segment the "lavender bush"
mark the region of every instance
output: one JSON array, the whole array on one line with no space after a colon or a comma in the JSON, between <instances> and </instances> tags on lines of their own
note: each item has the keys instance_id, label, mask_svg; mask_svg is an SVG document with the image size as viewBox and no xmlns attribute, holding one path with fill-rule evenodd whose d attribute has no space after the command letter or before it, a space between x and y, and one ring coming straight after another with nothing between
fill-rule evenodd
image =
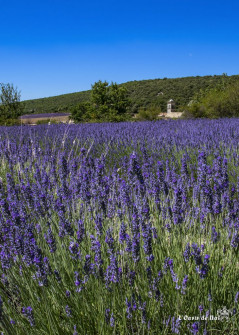
<instances>
[{"instance_id":1,"label":"lavender bush","mask_svg":"<svg viewBox=\"0 0 239 335\"><path fill-rule=\"evenodd\" d=\"M89 334L237 334L238 329L239 273L238 249L239 243L239 119L225 119L212 121L165 121L138 123L73 125L55 125L31 127L0 127L0 136L0 330L3 334L18 335ZM210 316L214 316L225 306L230 316L221 320L210 320Z\"/></svg>"}]
</instances>

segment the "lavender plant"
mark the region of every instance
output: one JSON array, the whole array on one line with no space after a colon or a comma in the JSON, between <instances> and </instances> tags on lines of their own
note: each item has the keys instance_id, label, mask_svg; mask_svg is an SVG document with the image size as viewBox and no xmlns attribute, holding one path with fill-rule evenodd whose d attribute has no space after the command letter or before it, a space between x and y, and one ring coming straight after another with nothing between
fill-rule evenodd
<instances>
[{"instance_id":1,"label":"lavender plant","mask_svg":"<svg viewBox=\"0 0 239 335\"><path fill-rule=\"evenodd\" d=\"M223 120L169 121L112 124L56 125L29 127L0 127L0 331L5 335L50 334L192 334L236 334L239 327L238 315L239 277L238 249L239 243L239 146L239 119ZM209 319L225 306L229 313L227 321Z\"/></svg>"}]
</instances>

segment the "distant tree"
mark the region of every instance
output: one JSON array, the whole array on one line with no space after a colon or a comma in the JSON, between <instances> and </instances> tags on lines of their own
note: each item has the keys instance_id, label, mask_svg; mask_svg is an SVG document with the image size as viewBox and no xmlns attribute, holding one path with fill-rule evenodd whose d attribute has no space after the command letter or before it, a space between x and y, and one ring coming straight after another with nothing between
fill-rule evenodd
<instances>
[{"instance_id":1,"label":"distant tree","mask_svg":"<svg viewBox=\"0 0 239 335\"><path fill-rule=\"evenodd\" d=\"M81 102L83 103L80 103L70 109L71 114L70 118L77 122L86 122L91 120L93 116L92 113L92 104L85 102Z\"/></svg>"},{"instance_id":2,"label":"distant tree","mask_svg":"<svg viewBox=\"0 0 239 335\"><path fill-rule=\"evenodd\" d=\"M112 83L109 87L109 103L110 109L113 109L118 116L123 115L125 114L129 105L129 100L127 94L127 89L123 86L119 86L115 83Z\"/></svg>"},{"instance_id":3,"label":"distant tree","mask_svg":"<svg viewBox=\"0 0 239 335\"><path fill-rule=\"evenodd\" d=\"M95 115L98 120L107 121L123 121L126 119L127 109L129 105L129 100L127 96L127 91L125 87L117 85L116 83L111 83L110 86L108 82L97 81L92 87L92 102L95 108Z\"/></svg>"},{"instance_id":4,"label":"distant tree","mask_svg":"<svg viewBox=\"0 0 239 335\"><path fill-rule=\"evenodd\" d=\"M109 90L109 86L108 82L102 82L100 79L97 83L96 81L93 85L91 85L92 90L91 91L91 97L92 103L96 105L96 107L99 107L103 105L107 105L109 100L108 95Z\"/></svg>"},{"instance_id":5,"label":"distant tree","mask_svg":"<svg viewBox=\"0 0 239 335\"><path fill-rule=\"evenodd\" d=\"M127 110L130 104L129 100L127 96L127 90L123 87L113 83L110 86L108 82L98 81L92 85L91 98L90 102L81 103L71 109L71 118L78 122L84 122L88 121L97 122L112 122L124 121L128 119Z\"/></svg>"},{"instance_id":6,"label":"distant tree","mask_svg":"<svg viewBox=\"0 0 239 335\"><path fill-rule=\"evenodd\" d=\"M24 104L20 102L21 95L17 88L16 88L11 84L7 83L7 84L0 83L0 118L3 119L15 119L22 114L22 113L24 109Z\"/></svg>"},{"instance_id":7,"label":"distant tree","mask_svg":"<svg viewBox=\"0 0 239 335\"><path fill-rule=\"evenodd\" d=\"M185 107L184 114L186 117L190 116L198 118L203 117L210 118L233 117L239 117L239 80L230 84L221 83L221 85L213 89L205 91L204 95L199 95L195 101L190 105Z\"/></svg>"},{"instance_id":8,"label":"distant tree","mask_svg":"<svg viewBox=\"0 0 239 335\"><path fill-rule=\"evenodd\" d=\"M141 107L137 116L137 119L142 121L145 120L151 121L156 120L158 119L158 115L161 113L161 109L160 106L155 106L153 105L147 108Z\"/></svg>"}]
</instances>

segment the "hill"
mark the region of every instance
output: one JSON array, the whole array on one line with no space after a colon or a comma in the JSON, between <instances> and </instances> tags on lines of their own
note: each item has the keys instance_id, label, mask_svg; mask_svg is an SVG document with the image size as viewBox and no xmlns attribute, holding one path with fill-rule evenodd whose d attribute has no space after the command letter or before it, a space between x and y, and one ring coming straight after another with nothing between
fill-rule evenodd
<instances>
[{"instance_id":1,"label":"hill","mask_svg":"<svg viewBox=\"0 0 239 335\"><path fill-rule=\"evenodd\" d=\"M152 104L159 105L164 113L166 110L166 102L172 98L176 102L176 106L179 107L186 104L197 94L201 91L204 91L214 87L239 80L239 75L228 76L223 74L224 75L187 77L171 79L169 78L135 81L127 82L123 84L127 89L129 93L129 97L132 103L131 112L136 113L140 107L146 107ZM81 102L89 101L91 90L45 98L30 100L26 100L24 113L41 113L68 112L69 108Z\"/></svg>"}]
</instances>

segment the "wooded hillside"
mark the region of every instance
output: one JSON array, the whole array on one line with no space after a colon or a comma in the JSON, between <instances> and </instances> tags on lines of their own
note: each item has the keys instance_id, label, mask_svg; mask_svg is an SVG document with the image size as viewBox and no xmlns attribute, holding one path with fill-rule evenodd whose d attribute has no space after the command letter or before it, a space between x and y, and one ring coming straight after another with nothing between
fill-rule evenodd
<instances>
[{"instance_id":1,"label":"wooded hillside","mask_svg":"<svg viewBox=\"0 0 239 335\"><path fill-rule=\"evenodd\" d=\"M214 87L224 85L225 83L232 82L239 79L239 75L230 76L224 75L188 77L171 79L167 78L159 79L136 81L127 82L120 85L124 85L127 88L131 102L131 112L136 113L140 107L145 107L153 104L161 107L162 112L166 112L166 101L171 98L176 102L176 106L179 107L186 104L197 94L202 90L203 91L208 90ZM71 107L83 102L90 101L90 90L74 93L39 99L25 101L25 109L24 113L37 113L62 112L67 112Z\"/></svg>"}]
</instances>

